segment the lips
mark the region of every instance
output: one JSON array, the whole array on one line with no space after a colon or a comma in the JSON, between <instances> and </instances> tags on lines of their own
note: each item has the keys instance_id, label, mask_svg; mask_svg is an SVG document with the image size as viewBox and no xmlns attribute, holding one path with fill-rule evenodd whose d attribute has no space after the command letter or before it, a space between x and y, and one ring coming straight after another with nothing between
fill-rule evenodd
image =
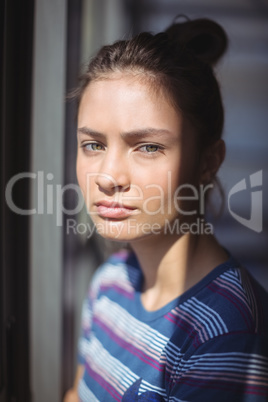
<instances>
[{"instance_id":1,"label":"lips","mask_svg":"<svg viewBox=\"0 0 268 402\"><path fill-rule=\"evenodd\" d=\"M102 217L112 219L123 219L133 215L138 213L136 212L138 212L136 208L115 202L107 201L101 201L96 203L97 214Z\"/></svg>"}]
</instances>

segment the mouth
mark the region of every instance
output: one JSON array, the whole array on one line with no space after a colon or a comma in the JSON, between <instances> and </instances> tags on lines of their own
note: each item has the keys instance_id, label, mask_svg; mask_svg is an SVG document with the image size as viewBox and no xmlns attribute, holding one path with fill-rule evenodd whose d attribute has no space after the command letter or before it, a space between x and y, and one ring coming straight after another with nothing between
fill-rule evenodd
<instances>
[{"instance_id":1,"label":"mouth","mask_svg":"<svg viewBox=\"0 0 268 402\"><path fill-rule=\"evenodd\" d=\"M137 208L119 203L110 201L106 201L105 200L95 203L95 205L97 210L97 214L103 218L114 219L118 220L119 219L123 219L133 215L136 215L138 212Z\"/></svg>"}]
</instances>

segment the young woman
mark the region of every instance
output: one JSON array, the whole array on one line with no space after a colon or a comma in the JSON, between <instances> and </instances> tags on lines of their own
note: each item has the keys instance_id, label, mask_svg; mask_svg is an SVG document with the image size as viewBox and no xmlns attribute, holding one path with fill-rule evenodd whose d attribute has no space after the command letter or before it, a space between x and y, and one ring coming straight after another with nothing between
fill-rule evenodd
<instances>
[{"instance_id":1,"label":"young woman","mask_svg":"<svg viewBox=\"0 0 268 402\"><path fill-rule=\"evenodd\" d=\"M99 233L105 238L129 243L131 250L117 253L98 269L90 286L83 308L81 338L79 344L79 364L74 388L66 394L65 400L98 401L266 401L268 387L267 328L267 294L213 237L213 227L204 221L204 207L208 194L226 152L222 138L223 110L219 88L211 67L225 51L227 44L226 35L219 25L208 19L176 22L164 32L156 35L143 33L131 39L103 47L89 65L79 90L77 177L88 209Z\"/></svg>"}]
</instances>

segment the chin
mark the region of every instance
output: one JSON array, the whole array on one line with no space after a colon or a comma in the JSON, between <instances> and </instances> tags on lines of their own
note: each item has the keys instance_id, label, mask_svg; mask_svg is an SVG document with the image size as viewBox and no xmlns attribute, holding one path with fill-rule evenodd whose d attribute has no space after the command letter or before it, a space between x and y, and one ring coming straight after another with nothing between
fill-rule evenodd
<instances>
[{"instance_id":1,"label":"chin","mask_svg":"<svg viewBox=\"0 0 268 402\"><path fill-rule=\"evenodd\" d=\"M136 223L137 224L132 223L130 224L128 220L121 221L117 221L105 220L99 221L97 218L94 222L96 229L99 235L105 239L117 242L123 242L132 243L155 235L149 232L145 233L141 230L139 230L140 226Z\"/></svg>"}]
</instances>

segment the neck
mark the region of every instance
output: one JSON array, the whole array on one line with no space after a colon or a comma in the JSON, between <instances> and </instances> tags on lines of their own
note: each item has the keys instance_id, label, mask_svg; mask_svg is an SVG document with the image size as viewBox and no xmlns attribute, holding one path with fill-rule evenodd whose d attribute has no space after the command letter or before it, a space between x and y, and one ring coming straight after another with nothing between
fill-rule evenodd
<instances>
[{"instance_id":1,"label":"neck","mask_svg":"<svg viewBox=\"0 0 268 402\"><path fill-rule=\"evenodd\" d=\"M180 237L170 236L160 237L154 236L132 244L132 247L139 261L144 277L144 281L142 291L142 301L146 310L155 310L160 308L180 295L197 283L213 269L228 258L226 252L221 248L212 235L195 235L188 233Z\"/></svg>"}]
</instances>

